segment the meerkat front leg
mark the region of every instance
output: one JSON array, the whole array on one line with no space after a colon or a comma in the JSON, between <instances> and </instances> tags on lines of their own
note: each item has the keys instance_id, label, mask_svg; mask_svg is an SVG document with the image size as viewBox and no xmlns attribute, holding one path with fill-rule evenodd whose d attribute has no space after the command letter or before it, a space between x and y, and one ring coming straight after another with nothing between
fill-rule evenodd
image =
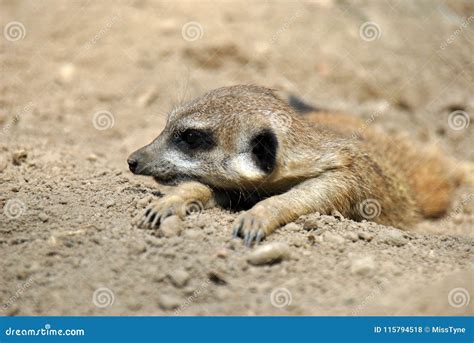
<instances>
[{"instance_id":1,"label":"meerkat front leg","mask_svg":"<svg viewBox=\"0 0 474 343\"><path fill-rule=\"evenodd\" d=\"M158 228L160 224L166 217L173 215L178 215L181 219L188 214L195 208L202 209L210 208L215 206L214 194L210 187L198 182L185 182L176 187L169 193L163 197L152 202L146 209L138 225L143 227Z\"/></svg>"},{"instance_id":2,"label":"meerkat front leg","mask_svg":"<svg viewBox=\"0 0 474 343\"><path fill-rule=\"evenodd\" d=\"M256 204L254 207L240 215L236 220L233 227L233 237L240 236L244 238L244 245L251 246L254 241L258 244L263 238L267 236L277 228L296 219L302 215L318 212L325 214L329 213L335 208L346 208L342 202L347 201L347 194L351 188L351 184L340 175L337 171L322 175L316 178L307 180L294 187L285 193L268 198Z\"/></svg>"}]
</instances>

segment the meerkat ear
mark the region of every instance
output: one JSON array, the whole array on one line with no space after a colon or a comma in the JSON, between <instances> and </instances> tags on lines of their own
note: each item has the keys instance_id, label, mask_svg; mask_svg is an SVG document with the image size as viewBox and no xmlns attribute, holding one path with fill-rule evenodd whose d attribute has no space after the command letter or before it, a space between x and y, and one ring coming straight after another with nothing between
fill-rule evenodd
<instances>
[{"instance_id":1,"label":"meerkat ear","mask_svg":"<svg viewBox=\"0 0 474 343\"><path fill-rule=\"evenodd\" d=\"M252 139L251 144L253 159L257 166L266 173L271 173L275 167L276 163L276 157L278 146L278 141L276 136L274 132L269 129L265 129L259 133Z\"/></svg>"}]
</instances>

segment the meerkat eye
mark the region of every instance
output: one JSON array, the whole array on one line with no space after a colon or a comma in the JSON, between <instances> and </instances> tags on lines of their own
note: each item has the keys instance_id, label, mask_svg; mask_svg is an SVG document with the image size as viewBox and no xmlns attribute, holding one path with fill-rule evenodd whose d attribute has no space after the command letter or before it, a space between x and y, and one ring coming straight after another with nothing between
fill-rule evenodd
<instances>
[{"instance_id":1,"label":"meerkat eye","mask_svg":"<svg viewBox=\"0 0 474 343\"><path fill-rule=\"evenodd\" d=\"M175 136L174 143L183 150L193 150L200 149L207 150L213 147L215 144L211 133L206 131L194 129L188 129L178 132Z\"/></svg>"}]
</instances>

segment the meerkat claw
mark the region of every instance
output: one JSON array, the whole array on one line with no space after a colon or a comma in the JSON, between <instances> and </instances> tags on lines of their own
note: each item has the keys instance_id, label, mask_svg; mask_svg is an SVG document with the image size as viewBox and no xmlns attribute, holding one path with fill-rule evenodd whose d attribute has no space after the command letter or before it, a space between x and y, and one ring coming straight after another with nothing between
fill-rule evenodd
<instances>
[{"instance_id":1,"label":"meerkat claw","mask_svg":"<svg viewBox=\"0 0 474 343\"><path fill-rule=\"evenodd\" d=\"M256 236L255 244L258 245L265 236L265 232L263 230L259 230Z\"/></svg>"},{"instance_id":2,"label":"meerkat claw","mask_svg":"<svg viewBox=\"0 0 474 343\"><path fill-rule=\"evenodd\" d=\"M254 231L249 231L251 232L247 232L244 242L247 247L251 247L252 243L256 237L257 235L258 234Z\"/></svg>"},{"instance_id":3,"label":"meerkat claw","mask_svg":"<svg viewBox=\"0 0 474 343\"><path fill-rule=\"evenodd\" d=\"M241 223L237 223L239 224L235 224L233 228L232 235L233 238L237 238L239 235L241 227L242 226Z\"/></svg>"}]
</instances>

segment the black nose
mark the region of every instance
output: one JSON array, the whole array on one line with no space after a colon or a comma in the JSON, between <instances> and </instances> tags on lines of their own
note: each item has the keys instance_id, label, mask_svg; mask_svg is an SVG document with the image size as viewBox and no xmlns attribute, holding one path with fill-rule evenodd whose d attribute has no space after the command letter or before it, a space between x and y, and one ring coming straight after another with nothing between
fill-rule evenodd
<instances>
[{"instance_id":1,"label":"black nose","mask_svg":"<svg viewBox=\"0 0 474 343\"><path fill-rule=\"evenodd\" d=\"M135 173L136 170L138 165L138 161L132 158L129 158L127 161L127 162L129 166L130 171L133 173Z\"/></svg>"}]
</instances>

